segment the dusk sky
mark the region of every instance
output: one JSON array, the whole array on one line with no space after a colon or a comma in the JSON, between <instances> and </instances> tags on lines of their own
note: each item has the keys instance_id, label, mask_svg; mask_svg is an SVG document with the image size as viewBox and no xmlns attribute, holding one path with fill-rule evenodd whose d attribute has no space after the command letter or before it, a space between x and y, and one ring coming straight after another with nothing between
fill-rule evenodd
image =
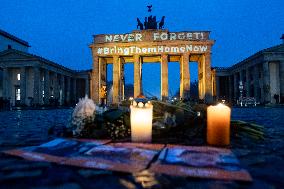
<instances>
[{"instance_id":1,"label":"dusk sky","mask_svg":"<svg viewBox=\"0 0 284 189\"><path fill-rule=\"evenodd\" d=\"M80 70L92 68L92 61L91 52L88 46L93 40L92 35L96 34L129 33L136 28L136 17L142 19L148 15L146 5L153 4L153 10L152 14L157 16L159 21L162 16L166 16L165 23L165 28L173 31L210 30L211 34L210 38L216 40L212 50L212 66L229 66L238 62L264 48L270 47L281 43L280 37L284 32L284 0L202 0L198 1L194 0L169 0L165 1L151 0L144 1L118 0L104 0L104 1L92 0L0 0L0 28L5 31L14 35L28 42L31 46L30 53L38 55L72 69ZM160 65L148 64L143 69L143 84L150 93L159 94L160 76ZM176 92L179 84L179 69L178 64L171 64L169 67L170 73L169 77L170 93ZM126 66L126 82L133 83L133 66ZM196 64L192 69L192 80L197 79ZM154 74L152 70L156 70Z\"/></svg>"}]
</instances>

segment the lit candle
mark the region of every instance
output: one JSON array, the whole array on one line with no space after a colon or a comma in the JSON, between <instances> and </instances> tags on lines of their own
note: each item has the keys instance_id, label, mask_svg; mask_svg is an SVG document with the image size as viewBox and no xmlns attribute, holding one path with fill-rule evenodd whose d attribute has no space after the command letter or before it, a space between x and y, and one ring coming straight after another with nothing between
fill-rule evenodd
<instances>
[{"instance_id":1,"label":"lit candle","mask_svg":"<svg viewBox=\"0 0 284 189\"><path fill-rule=\"evenodd\" d=\"M130 118L131 124L131 138L133 142L151 142L152 138L152 123L153 109L153 105L149 102L145 103L145 104L141 102L136 103L135 100L131 106L130 105L131 114Z\"/></svg>"},{"instance_id":2,"label":"lit candle","mask_svg":"<svg viewBox=\"0 0 284 189\"><path fill-rule=\"evenodd\" d=\"M223 146L231 144L230 143L230 123L231 109L227 106L221 103L215 106L209 106L207 109L207 143L211 145Z\"/></svg>"}]
</instances>

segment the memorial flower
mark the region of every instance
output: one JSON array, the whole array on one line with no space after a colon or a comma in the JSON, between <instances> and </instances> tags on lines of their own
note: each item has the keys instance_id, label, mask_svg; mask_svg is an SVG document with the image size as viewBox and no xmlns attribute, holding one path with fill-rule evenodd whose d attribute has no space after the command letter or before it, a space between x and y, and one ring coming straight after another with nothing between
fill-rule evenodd
<instances>
[{"instance_id":1,"label":"memorial flower","mask_svg":"<svg viewBox=\"0 0 284 189\"><path fill-rule=\"evenodd\" d=\"M89 132L88 131L92 125L95 118L96 105L94 104L93 100L89 99L87 95L83 98L79 99L79 101L74 110L72 115L71 126L73 133L74 136L80 136L84 135L85 132Z\"/></svg>"}]
</instances>

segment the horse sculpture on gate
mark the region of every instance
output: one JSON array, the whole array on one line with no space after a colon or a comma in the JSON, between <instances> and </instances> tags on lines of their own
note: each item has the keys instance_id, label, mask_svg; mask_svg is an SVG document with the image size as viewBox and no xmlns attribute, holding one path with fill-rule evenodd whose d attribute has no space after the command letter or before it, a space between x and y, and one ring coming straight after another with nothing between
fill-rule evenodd
<instances>
[{"instance_id":1,"label":"horse sculpture on gate","mask_svg":"<svg viewBox=\"0 0 284 189\"><path fill-rule=\"evenodd\" d=\"M141 22L139 18L137 18L137 29L139 28L141 30L153 29L157 29L158 22L156 20L156 16L153 17L152 15L148 17L145 17L144 25L142 22ZM159 29L163 29L165 20L165 16L164 15L159 23Z\"/></svg>"},{"instance_id":2,"label":"horse sculpture on gate","mask_svg":"<svg viewBox=\"0 0 284 189\"><path fill-rule=\"evenodd\" d=\"M163 29L164 25L165 16L163 16L161 21L159 23L159 29Z\"/></svg>"},{"instance_id":3,"label":"horse sculpture on gate","mask_svg":"<svg viewBox=\"0 0 284 189\"><path fill-rule=\"evenodd\" d=\"M143 23L139 20L141 19L137 18L137 30L139 26L140 31L141 30L143 30Z\"/></svg>"},{"instance_id":4,"label":"horse sculpture on gate","mask_svg":"<svg viewBox=\"0 0 284 189\"><path fill-rule=\"evenodd\" d=\"M158 22L156 20L156 16L149 15L151 16L145 17L144 25L142 22L141 22L139 18L137 18L137 29L139 28L141 30L153 29L157 29L158 25ZM165 17L164 15L159 23L159 29L163 29L164 25ZM152 10L152 5L148 5L150 6L147 6L148 10L148 12L151 12Z\"/></svg>"}]
</instances>

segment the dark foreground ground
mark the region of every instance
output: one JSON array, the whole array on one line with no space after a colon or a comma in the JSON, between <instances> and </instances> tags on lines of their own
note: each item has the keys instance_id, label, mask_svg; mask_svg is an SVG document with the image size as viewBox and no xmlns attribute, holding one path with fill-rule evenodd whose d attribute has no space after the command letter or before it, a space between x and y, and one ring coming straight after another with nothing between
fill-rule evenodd
<instances>
[{"instance_id":1,"label":"dark foreground ground","mask_svg":"<svg viewBox=\"0 0 284 189\"><path fill-rule=\"evenodd\" d=\"M265 126L265 140L261 141L245 137L237 142L232 142L231 148L241 162L242 166L248 170L254 179L253 183L232 182L180 177L175 177L163 175L156 175L145 173L138 175L109 171L90 169L85 169L41 162L33 162L0 153L0 188L84 188L143 188L147 187L158 188L209 188L213 189L226 188L284 188L284 129L284 108L252 108L246 109L234 108L232 114L232 119L253 122ZM38 145L51 140L53 136L48 135L48 129L53 126L59 127L67 125L73 109L59 109L57 110L36 110L14 111L0 112L0 151L10 149L26 146Z\"/></svg>"}]
</instances>

